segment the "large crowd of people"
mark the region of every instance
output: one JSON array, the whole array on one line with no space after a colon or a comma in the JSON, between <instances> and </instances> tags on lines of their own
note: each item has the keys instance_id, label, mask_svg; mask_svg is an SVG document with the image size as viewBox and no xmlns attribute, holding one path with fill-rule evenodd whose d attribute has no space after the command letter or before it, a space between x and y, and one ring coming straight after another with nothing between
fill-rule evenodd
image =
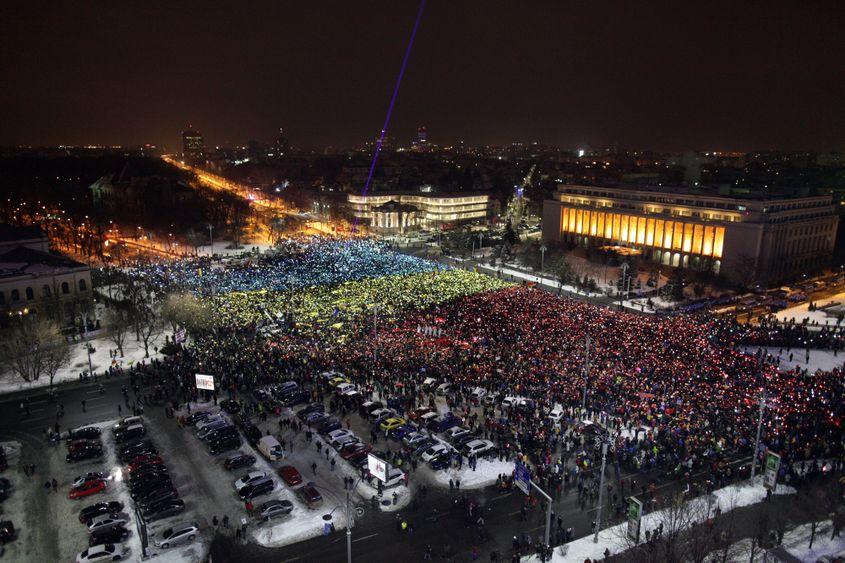
<instances>
[{"instance_id":1,"label":"large crowd of people","mask_svg":"<svg viewBox=\"0 0 845 563\"><path fill-rule=\"evenodd\" d=\"M542 474L565 478L561 459L588 466L590 456L580 456L570 430L581 427L585 418L601 421L614 437L614 464L633 470L689 471L705 468L719 476L727 461L748 457L754 452L760 397L767 397L761 435L761 453L770 448L783 456L785 473L799 460L842 457L843 381L840 370L810 374L800 369L781 371L763 356L740 353L738 345L756 341L764 327L751 329L706 315L644 316L561 297L530 287L515 287L471 272L441 271L430 263L395 254L370 241L294 241L276 257L214 270L215 283L232 290L217 296L218 313L228 320L212 333L193 335L193 344L154 367L154 375L169 383L171 396L189 398L193 391L194 372L217 374L223 392L245 390L283 379L310 381L323 370L338 370L368 393L375 391L409 408L432 400L420 387L425 377L453 383L454 389L447 397L452 409L472 417L472 424L509 455L525 455ZM168 288L203 290L201 266L194 264L191 279L184 264L171 273L154 268L143 271ZM281 308L293 309L295 320L270 333L256 330L262 319L272 319ZM480 386L497 399L479 415L470 413L470 392ZM531 409L497 408L507 395L530 399ZM550 424L546 414L558 404L566 413L563 428ZM378 331L373 327L373 303L385 307ZM306 273L311 268L328 268L329 272ZM340 262L323 262L340 255Z\"/></svg>"}]
</instances>

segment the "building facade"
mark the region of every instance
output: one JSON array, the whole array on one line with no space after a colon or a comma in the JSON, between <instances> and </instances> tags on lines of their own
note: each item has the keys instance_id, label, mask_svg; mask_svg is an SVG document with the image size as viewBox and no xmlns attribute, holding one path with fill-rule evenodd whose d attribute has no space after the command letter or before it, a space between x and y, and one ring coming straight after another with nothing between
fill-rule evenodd
<instances>
[{"instance_id":1,"label":"building facade","mask_svg":"<svg viewBox=\"0 0 845 563\"><path fill-rule=\"evenodd\" d=\"M71 320L81 304L91 302L93 292L89 267L66 256L49 252L49 240L37 227L11 227L0 224L0 312L8 315L41 313L52 314L59 309L67 320Z\"/></svg>"},{"instance_id":2,"label":"building facade","mask_svg":"<svg viewBox=\"0 0 845 563\"><path fill-rule=\"evenodd\" d=\"M182 133L183 157L187 163L196 165L205 163L205 148L203 136L197 131L190 127Z\"/></svg>"},{"instance_id":3,"label":"building facade","mask_svg":"<svg viewBox=\"0 0 845 563\"><path fill-rule=\"evenodd\" d=\"M376 231L387 234L404 232L415 229L432 229L489 218L495 211L494 205L487 194L428 194L416 193L379 193L365 196L349 194L347 198L347 204L355 218Z\"/></svg>"},{"instance_id":4,"label":"building facade","mask_svg":"<svg viewBox=\"0 0 845 563\"><path fill-rule=\"evenodd\" d=\"M647 259L664 265L714 271L735 279L742 277L767 282L789 279L827 265L835 242L838 218L831 196L795 197L776 197L752 194L739 198L668 188L641 189L618 187L559 185L553 199L543 202L543 239L547 241L565 241L633 252Z\"/></svg>"}]
</instances>

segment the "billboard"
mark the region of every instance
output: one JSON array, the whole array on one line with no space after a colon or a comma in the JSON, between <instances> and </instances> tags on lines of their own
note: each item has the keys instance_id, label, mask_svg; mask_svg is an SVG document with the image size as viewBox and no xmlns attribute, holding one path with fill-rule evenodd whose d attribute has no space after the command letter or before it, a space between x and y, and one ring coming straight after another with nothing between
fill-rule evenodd
<instances>
[{"instance_id":1,"label":"billboard","mask_svg":"<svg viewBox=\"0 0 845 563\"><path fill-rule=\"evenodd\" d=\"M371 475L372 475L384 483L387 478L387 463L379 458L371 454L368 454L368 469Z\"/></svg>"},{"instance_id":2,"label":"billboard","mask_svg":"<svg viewBox=\"0 0 845 563\"><path fill-rule=\"evenodd\" d=\"M197 373L195 376L196 378L196 389L215 391L214 376L210 375L206 375Z\"/></svg>"},{"instance_id":3,"label":"billboard","mask_svg":"<svg viewBox=\"0 0 845 563\"><path fill-rule=\"evenodd\" d=\"M763 476L764 487L773 491L775 489L781 461L780 455L769 451L766 458L765 465L764 478Z\"/></svg>"},{"instance_id":4,"label":"billboard","mask_svg":"<svg viewBox=\"0 0 845 563\"><path fill-rule=\"evenodd\" d=\"M530 494L531 484L531 479L529 471L521 461L515 461L514 482L516 486L526 494Z\"/></svg>"},{"instance_id":5,"label":"billboard","mask_svg":"<svg viewBox=\"0 0 845 563\"><path fill-rule=\"evenodd\" d=\"M643 503L635 497L630 497L627 513L627 529L626 534L629 539L635 543L639 542L641 520Z\"/></svg>"}]
</instances>

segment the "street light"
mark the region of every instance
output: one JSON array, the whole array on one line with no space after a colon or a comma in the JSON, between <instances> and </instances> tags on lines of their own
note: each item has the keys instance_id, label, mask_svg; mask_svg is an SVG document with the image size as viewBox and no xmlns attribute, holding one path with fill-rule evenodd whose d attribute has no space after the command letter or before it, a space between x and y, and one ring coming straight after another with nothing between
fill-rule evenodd
<instances>
[{"instance_id":1,"label":"street light","mask_svg":"<svg viewBox=\"0 0 845 563\"><path fill-rule=\"evenodd\" d=\"M753 482L756 474L757 460L759 452L763 415L767 406L766 400L767 396L765 390L762 391L759 403L759 412L757 429L754 454L752 462L751 474L750 478Z\"/></svg>"},{"instance_id":2,"label":"street light","mask_svg":"<svg viewBox=\"0 0 845 563\"><path fill-rule=\"evenodd\" d=\"M603 501L604 479L607 452L610 441L609 431L605 430L600 439L599 442L602 452L602 458L600 480L597 515L593 542L598 544L598 537L601 526L601 518Z\"/></svg>"},{"instance_id":3,"label":"street light","mask_svg":"<svg viewBox=\"0 0 845 563\"><path fill-rule=\"evenodd\" d=\"M539 250L540 250L541 254L541 266L540 270L541 276L542 277L544 273L544 260L545 252L549 249L544 245L542 245Z\"/></svg>"}]
</instances>

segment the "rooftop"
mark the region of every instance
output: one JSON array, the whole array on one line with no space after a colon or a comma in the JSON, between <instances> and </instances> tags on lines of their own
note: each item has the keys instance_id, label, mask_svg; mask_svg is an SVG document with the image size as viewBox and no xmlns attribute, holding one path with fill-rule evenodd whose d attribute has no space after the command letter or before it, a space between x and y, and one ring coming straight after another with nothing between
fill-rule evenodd
<instances>
[{"instance_id":1,"label":"rooftop","mask_svg":"<svg viewBox=\"0 0 845 563\"><path fill-rule=\"evenodd\" d=\"M25 247L19 246L1 254L0 255L0 277L9 277L25 275L41 275L54 272L58 270L70 270L78 268L87 268L85 264L63 255L43 252Z\"/></svg>"},{"instance_id":2,"label":"rooftop","mask_svg":"<svg viewBox=\"0 0 845 563\"><path fill-rule=\"evenodd\" d=\"M763 201L797 199L812 197L825 197L824 193L817 195L807 193L807 190L800 189L792 190L780 190L776 192L751 191L745 192L739 192L731 191L719 186L704 186L692 187L688 186L650 185L618 183L609 182L602 184L559 184L559 187L570 189L587 189L594 190L609 189L648 193L660 193L668 195L685 195L697 197L712 197L733 200L744 200Z\"/></svg>"},{"instance_id":3,"label":"rooftop","mask_svg":"<svg viewBox=\"0 0 845 563\"><path fill-rule=\"evenodd\" d=\"M46 236L39 226L16 226L0 223L0 242L11 242L21 240L27 240L43 238Z\"/></svg>"}]
</instances>

